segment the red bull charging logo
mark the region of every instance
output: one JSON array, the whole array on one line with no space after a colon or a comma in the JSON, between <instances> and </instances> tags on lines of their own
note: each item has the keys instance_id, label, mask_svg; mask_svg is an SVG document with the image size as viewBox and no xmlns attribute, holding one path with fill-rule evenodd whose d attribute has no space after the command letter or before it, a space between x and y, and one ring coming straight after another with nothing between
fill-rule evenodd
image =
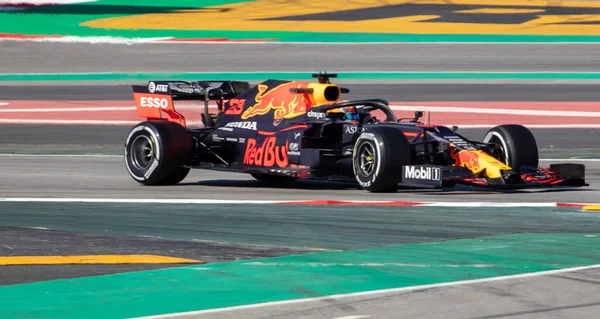
<instances>
[{"instance_id":1,"label":"red bull charging logo","mask_svg":"<svg viewBox=\"0 0 600 319\"><path fill-rule=\"evenodd\" d=\"M282 84L268 91L268 86L262 84L258 85L258 93L255 97L256 103L252 106L245 110L241 116L242 119L248 119L255 116L267 114L270 110L275 110L274 115L274 119L292 118L304 114L311 104L310 100L306 98L304 94L294 94L289 91L293 88L307 88L309 82L298 82L295 81Z\"/></svg>"},{"instance_id":2,"label":"red bull charging logo","mask_svg":"<svg viewBox=\"0 0 600 319\"><path fill-rule=\"evenodd\" d=\"M480 157L478 153L473 151L465 150L460 151L456 153L456 149L450 153L452 158L456 160L455 165L465 167L473 172L477 172L481 170L481 166L479 162Z\"/></svg>"}]
</instances>

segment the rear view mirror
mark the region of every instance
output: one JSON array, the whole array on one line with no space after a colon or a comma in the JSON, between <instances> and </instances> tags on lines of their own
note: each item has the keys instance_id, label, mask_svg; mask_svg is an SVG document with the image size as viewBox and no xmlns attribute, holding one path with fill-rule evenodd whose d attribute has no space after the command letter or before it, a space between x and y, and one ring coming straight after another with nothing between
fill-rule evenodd
<instances>
[{"instance_id":1,"label":"rear view mirror","mask_svg":"<svg viewBox=\"0 0 600 319\"><path fill-rule=\"evenodd\" d=\"M413 120L410 122L418 122L419 118L421 118L423 116L423 112L421 111L415 111L415 116Z\"/></svg>"}]
</instances>

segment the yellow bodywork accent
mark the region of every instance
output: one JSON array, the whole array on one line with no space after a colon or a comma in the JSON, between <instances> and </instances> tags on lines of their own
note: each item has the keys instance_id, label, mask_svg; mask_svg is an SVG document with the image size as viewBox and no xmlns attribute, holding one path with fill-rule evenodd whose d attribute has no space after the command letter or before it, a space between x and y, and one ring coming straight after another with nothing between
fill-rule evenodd
<instances>
[{"instance_id":1,"label":"yellow bodywork accent","mask_svg":"<svg viewBox=\"0 0 600 319\"><path fill-rule=\"evenodd\" d=\"M313 82L308 85L308 87L313 89L313 93L309 95L313 106L325 105L333 103L339 99L341 95L340 89L337 85L333 84L322 84L317 82ZM330 92L337 92L334 94L332 94L328 100L325 95L326 89L331 94Z\"/></svg>"},{"instance_id":2,"label":"yellow bodywork accent","mask_svg":"<svg viewBox=\"0 0 600 319\"><path fill-rule=\"evenodd\" d=\"M502 162L481 150L461 150L454 156L456 160L455 166L460 166L465 167L473 172L473 173L478 174L483 172L483 177L492 178L502 178L502 171L513 169Z\"/></svg>"},{"instance_id":3,"label":"yellow bodywork accent","mask_svg":"<svg viewBox=\"0 0 600 319\"><path fill-rule=\"evenodd\" d=\"M81 255L77 256L8 256L0 257L0 265L48 265L71 264L163 264L196 263L204 263L204 261L164 256L152 255Z\"/></svg>"}]
</instances>

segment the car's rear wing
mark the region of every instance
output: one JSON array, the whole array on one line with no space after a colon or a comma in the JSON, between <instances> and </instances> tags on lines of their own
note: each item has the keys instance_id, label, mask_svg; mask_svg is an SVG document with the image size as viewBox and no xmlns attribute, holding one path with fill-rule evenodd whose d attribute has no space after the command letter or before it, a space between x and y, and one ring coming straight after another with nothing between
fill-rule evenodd
<instances>
[{"instance_id":1,"label":"car's rear wing","mask_svg":"<svg viewBox=\"0 0 600 319\"><path fill-rule=\"evenodd\" d=\"M138 116L150 120L165 120L177 123L186 128L185 117L176 111L174 103L175 100L201 100L205 102L205 107L203 116L203 120L209 118L208 107L211 100L216 100L221 112L223 107L223 102L249 90L250 86L248 82L236 81L197 81L193 82L177 81L150 81L146 86L140 85L133 85L132 88Z\"/></svg>"}]
</instances>

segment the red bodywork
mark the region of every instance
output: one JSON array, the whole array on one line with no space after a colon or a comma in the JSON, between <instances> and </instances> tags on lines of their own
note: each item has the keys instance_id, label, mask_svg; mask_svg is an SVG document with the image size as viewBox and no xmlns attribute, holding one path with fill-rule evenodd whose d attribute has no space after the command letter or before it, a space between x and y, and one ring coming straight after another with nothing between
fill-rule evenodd
<instances>
[{"instance_id":1,"label":"red bodywork","mask_svg":"<svg viewBox=\"0 0 600 319\"><path fill-rule=\"evenodd\" d=\"M150 93L141 93L135 92L133 93L136 106L138 117L146 118L149 120L165 120L179 124L184 127L186 127L186 122L184 116L183 116L175 110L173 99L170 94Z\"/></svg>"}]
</instances>

